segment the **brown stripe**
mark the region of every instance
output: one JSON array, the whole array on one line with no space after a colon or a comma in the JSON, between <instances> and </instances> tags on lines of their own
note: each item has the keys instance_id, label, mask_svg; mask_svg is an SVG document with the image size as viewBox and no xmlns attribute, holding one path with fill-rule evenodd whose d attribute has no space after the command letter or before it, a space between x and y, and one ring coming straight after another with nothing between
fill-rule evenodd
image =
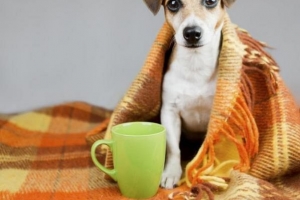
<instances>
[{"instance_id":1,"label":"brown stripe","mask_svg":"<svg viewBox=\"0 0 300 200\"><path fill-rule=\"evenodd\" d=\"M16 159L16 157L6 157L5 156L6 160L0 162L0 169L13 169L11 168L20 169L34 169L38 170L53 169L60 169L79 168L83 168L90 167L94 166L94 165L91 159L90 154L89 152L81 152L83 153L69 155L71 154L64 154L60 155L58 154L52 157L53 156L38 156L40 157L28 156L20 157L20 159ZM100 163L104 163L105 157L104 155L98 155L97 157ZM13 160L12 162L10 161Z\"/></svg>"},{"instance_id":2,"label":"brown stripe","mask_svg":"<svg viewBox=\"0 0 300 200\"><path fill-rule=\"evenodd\" d=\"M93 165L90 156L90 148L84 145L78 146L50 147L39 147L38 149L35 147L29 147L17 148L11 147L0 143L1 160L0 165L0 169L14 168L23 169L42 169L65 168L74 168L88 167ZM104 155L99 155L99 161L104 163Z\"/></svg>"},{"instance_id":3,"label":"brown stripe","mask_svg":"<svg viewBox=\"0 0 300 200\"><path fill-rule=\"evenodd\" d=\"M32 155L36 155L36 154L40 156L44 155L59 154L61 153L61 147L36 147L32 146L26 147L14 147L10 146L0 143L0 154L5 155L15 156ZM91 149L86 145L74 145L70 146L65 146L65 150L64 151L65 153L72 152L77 152L88 151Z\"/></svg>"},{"instance_id":4,"label":"brown stripe","mask_svg":"<svg viewBox=\"0 0 300 200\"><path fill-rule=\"evenodd\" d=\"M37 150L37 148L32 146L30 147L13 147L6 145L2 143L0 143L0 154L3 155L17 156L28 155L35 155Z\"/></svg>"}]
</instances>

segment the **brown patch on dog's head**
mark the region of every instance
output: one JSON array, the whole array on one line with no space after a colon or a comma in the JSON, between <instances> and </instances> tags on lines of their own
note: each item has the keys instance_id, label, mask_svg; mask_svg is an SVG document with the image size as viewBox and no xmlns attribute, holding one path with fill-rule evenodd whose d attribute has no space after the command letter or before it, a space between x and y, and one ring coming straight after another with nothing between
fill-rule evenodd
<instances>
[{"instance_id":1,"label":"brown patch on dog's head","mask_svg":"<svg viewBox=\"0 0 300 200\"><path fill-rule=\"evenodd\" d=\"M237 0L222 0L223 4L227 7L229 7Z\"/></svg>"},{"instance_id":2,"label":"brown patch on dog's head","mask_svg":"<svg viewBox=\"0 0 300 200\"><path fill-rule=\"evenodd\" d=\"M144 1L152 13L155 15L158 13L162 4L163 0L144 0Z\"/></svg>"}]
</instances>

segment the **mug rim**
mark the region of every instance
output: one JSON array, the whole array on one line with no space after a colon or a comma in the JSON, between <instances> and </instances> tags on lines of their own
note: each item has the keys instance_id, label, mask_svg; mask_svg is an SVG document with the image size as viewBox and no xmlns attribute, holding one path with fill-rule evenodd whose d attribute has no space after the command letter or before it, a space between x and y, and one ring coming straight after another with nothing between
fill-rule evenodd
<instances>
[{"instance_id":1,"label":"mug rim","mask_svg":"<svg viewBox=\"0 0 300 200\"><path fill-rule=\"evenodd\" d=\"M161 133L166 131L166 128L161 124L153 122L139 121L135 121L133 122L127 122L118 124L113 126L111 129L112 134L115 134L127 137L147 137L156 135L161 134ZM137 135L125 134L120 133L116 132L116 130L115 129L120 127L123 126L129 126L133 124L149 124L157 126L161 128L162 129L154 133L148 134Z\"/></svg>"}]
</instances>

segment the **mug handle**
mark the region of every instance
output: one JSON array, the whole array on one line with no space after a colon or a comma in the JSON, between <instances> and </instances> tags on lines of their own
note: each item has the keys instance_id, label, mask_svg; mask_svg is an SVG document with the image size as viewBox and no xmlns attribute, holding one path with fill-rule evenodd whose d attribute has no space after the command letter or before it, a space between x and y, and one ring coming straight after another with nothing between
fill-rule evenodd
<instances>
[{"instance_id":1,"label":"mug handle","mask_svg":"<svg viewBox=\"0 0 300 200\"><path fill-rule=\"evenodd\" d=\"M101 145L104 144L108 146L111 150L113 146L113 141L111 140L98 140L92 145L91 150L91 156L94 163L98 168L111 177L117 182L116 171L115 169L108 169L105 167L97 160L96 155L96 148Z\"/></svg>"}]
</instances>

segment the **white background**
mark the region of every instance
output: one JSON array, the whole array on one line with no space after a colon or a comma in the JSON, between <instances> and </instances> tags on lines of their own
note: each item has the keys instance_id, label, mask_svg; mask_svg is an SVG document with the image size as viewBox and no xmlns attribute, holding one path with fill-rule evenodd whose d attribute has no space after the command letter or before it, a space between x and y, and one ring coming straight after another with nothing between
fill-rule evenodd
<instances>
[{"instance_id":1,"label":"white background","mask_svg":"<svg viewBox=\"0 0 300 200\"><path fill-rule=\"evenodd\" d=\"M12 113L75 100L83 101L108 108L114 108L125 92L142 66L155 37L164 20L163 8L155 18L141 0L0 0L0 113ZM269 51L281 66L281 74L299 102L300 98L300 79L299 75L300 53L300 23L299 0L284 1L280 0L238 0L229 11L233 22L246 29L256 38L267 43L275 49Z\"/></svg>"}]
</instances>

